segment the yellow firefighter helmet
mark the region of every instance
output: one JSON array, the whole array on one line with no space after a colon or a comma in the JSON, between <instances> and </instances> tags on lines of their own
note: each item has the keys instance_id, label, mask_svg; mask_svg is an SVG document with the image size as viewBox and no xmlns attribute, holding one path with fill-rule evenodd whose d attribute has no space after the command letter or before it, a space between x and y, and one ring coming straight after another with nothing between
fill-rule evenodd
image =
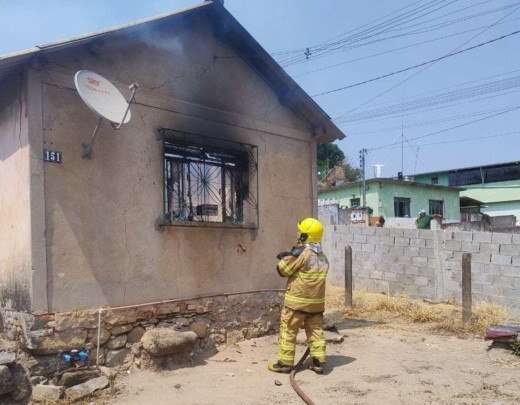
<instances>
[{"instance_id":1,"label":"yellow firefighter helmet","mask_svg":"<svg viewBox=\"0 0 520 405\"><path fill-rule=\"evenodd\" d=\"M321 242L322 237L323 233L323 227L320 221L314 218L305 218L297 224L299 235L300 240L303 242L311 242L317 243Z\"/></svg>"}]
</instances>

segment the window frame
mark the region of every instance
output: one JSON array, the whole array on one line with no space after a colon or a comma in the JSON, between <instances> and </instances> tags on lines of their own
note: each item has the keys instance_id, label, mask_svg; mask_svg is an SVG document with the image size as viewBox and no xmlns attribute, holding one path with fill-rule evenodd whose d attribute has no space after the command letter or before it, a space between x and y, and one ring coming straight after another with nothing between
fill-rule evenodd
<instances>
[{"instance_id":1,"label":"window frame","mask_svg":"<svg viewBox=\"0 0 520 405\"><path fill-rule=\"evenodd\" d=\"M399 218L410 218L411 216L411 198L405 197L394 197L394 217ZM404 210L408 212L408 215L404 214L403 216L399 216L398 213L398 208L400 203L404 203L407 204L407 211L406 209Z\"/></svg>"},{"instance_id":2,"label":"window frame","mask_svg":"<svg viewBox=\"0 0 520 405\"><path fill-rule=\"evenodd\" d=\"M216 228L259 229L259 212L258 195L259 191L258 176L258 146L200 134L184 132L165 128L159 128L159 138L162 142L161 157L163 182L163 204L162 213L157 223L158 227L165 226ZM168 212L167 160L183 160L177 157L167 157L168 148L173 147L199 148L210 153L221 153L233 155L238 159L239 155L247 155L247 167L244 173L247 177L246 191L241 202L243 213L242 222L225 222L225 215L222 211L227 201L221 199L218 204L219 210L222 217L220 221L191 220L185 220L173 218L172 213ZM225 192L223 187L217 195L225 199ZM192 205L191 214L195 213L196 207ZM200 164L200 160L193 163ZM220 170L224 169L224 166L220 166ZM211 167L212 163L207 163ZM220 174L225 177L225 173ZM246 209L248 214L245 214Z\"/></svg>"},{"instance_id":3,"label":"window frame","mask_svg":"<svg viewBox=\"0 0 520 405\"><path fill-rule=\"evenodd\" d=\"M442 217L444 217L445 205L444 200L439 200L429 199L429 215L439 215ZM432 203L440 203L441 208L441 212L440 214L432 212L434 207L432 207Z\"/></svg>"}]
</instances>

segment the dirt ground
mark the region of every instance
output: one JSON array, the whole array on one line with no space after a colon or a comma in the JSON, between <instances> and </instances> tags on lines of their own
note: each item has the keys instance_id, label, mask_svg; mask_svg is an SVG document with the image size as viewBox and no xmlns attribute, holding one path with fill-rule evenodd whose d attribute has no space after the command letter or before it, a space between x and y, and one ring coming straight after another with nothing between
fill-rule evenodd
<instances>
[{"instance_id":1,"label":"dirt ground","mask_svg":"<svg viewBox=\"0 0 520 405\"><path fill-rule=\"evenodd\" d=\"M414 324L357 322L347 321L337 329L345 338L342 343L328 344L328 371L320 377L307 370L296 375L300 385L317 404L520 404L520 358L503 349L487 350L489 344L479 339L433 334L428 327ZM110 398L98 399L95 404L183 404L187 405L270 404L299 404L303 403L291 389L288 376L271 373L266 368L266 361L276 354L276 335L242 342L238 346L228 347L192 367L169 371L158 372L135 370L118 380L116 387L118 394ZM281 382L281 386L274 385L275 378ZM299 356L305 347L299 346Z\"/></svg>"}]
</instances>

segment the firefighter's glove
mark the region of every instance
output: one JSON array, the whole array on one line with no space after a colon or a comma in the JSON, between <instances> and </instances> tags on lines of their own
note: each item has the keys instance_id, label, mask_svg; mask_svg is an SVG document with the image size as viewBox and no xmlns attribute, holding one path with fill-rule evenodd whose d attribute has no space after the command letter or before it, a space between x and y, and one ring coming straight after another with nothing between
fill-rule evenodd
<instances>
[{"instance_id":1,"label":"firefighter's glove","mask_svg":"<svg viewBox=\"0 0 520 405\"><path fill-rule=\"evenodd\" d=\"M278 260L282 260L283 258L291 255L291 252L283 251L285 252L281 252L276 256Z\"/></svg>"}]
</instances>

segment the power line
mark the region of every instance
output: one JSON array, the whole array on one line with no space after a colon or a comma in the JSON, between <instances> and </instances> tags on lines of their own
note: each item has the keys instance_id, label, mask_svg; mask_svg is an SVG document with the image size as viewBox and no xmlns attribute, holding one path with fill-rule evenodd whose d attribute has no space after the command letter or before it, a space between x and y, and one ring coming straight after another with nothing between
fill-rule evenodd
<instances>
[{"instance_id":1,"label":"power line","mask_svg":"<svg viewBox=\"0 0 520 405\"><path fill-rule=\"evenodd\" d=\"M366 123L371 123L398 119L419 113L431 112L446 109L453 108L466 103L466 100L461 102L451 103L447 105L442 105L409 112L405 112L401 114L393 116L393 115L384 116L380 118L368 118L365 120L349 123L348 122L349 127L360 125L366 125ZM491 99L508 95L519 92L518 88L498 94L483 97L481 96L475 98L474 103L482 102ZM496 111L495 109L491 109L490 111Z\"/></svg>"},{"instance_id":2,"label":"power line","mask_svg":"<svg viewBox=\"0 0 520 405\"><path fill-rule=\"evenodd\" d=\"M379 52L360 57L342 61L334 64L325 66L297 74L291 75L294 77L302 77L311 74L335 68L341 66L360 61L392 53L422 45L435 42L454 37L466 34L472 32L479 30L487 26L478 27L445 35L422 41L413 43L408 45ZM515 18L517 19L508 20L507 23L520 19L520 18ZM505 21L502 23L506 23Z\"/></svg>"},{"instance_id":3,"label":"power line","mask_svg":"<svg viewBox=\"0 0 520 405\"><path fill-rule=\"evenodd\" d=\"M293 56L279 61L282 65L286 66L308 60L311 54L313 60L320 56L327 54L342 48L348 44L352 44L375 37L399 26L399 24L407 23L430 14L460 0L452 0L447 4L443 5L432 11L427 9L447 1L443 0L440 2L436 1L432 1L411 11L384 22L335 42L329 42L319 46L305 48L305 54ZM418 17L413 15L424 11L424 13ZM414 18L407 20L405 19L410 17Z\"/></svg>"},{"instance_id":4,"label":"power line","mask_svg":"<svg viewBox=\"0 0 520 405\"><path fill-rule=\"evenodd\" d=\"M502 111L505 109L503 108L496 108L473 112L474 113L458 114L454 115L431 120L422 121L409 123L405 124L404 128L406 129L419 127L426 126L432 126L444 123L451 121L457 121L474 117L476 117L496 112ZM349 136L353 136L370 135L376 134L387 133L391 131L396 131L401 129L401 125L394 125L396 126L386 127L371 131L367 131L349 132Z\"/></svg>"},{"instance_id":5,"label":"power line","mask_svg":"<svg viewBox=\"0 0 520 405\"><path fill-rule=\"evenodd\" d=\"M335 120L335 123L352 122L385 116L415 110L419 110L428 107L443 104L449 104L459 100L475 98L487 94L501 92L514 88L520 87L520 76L516 76L509 78L493 81L478 85L420 98L412 99L402 103L379 107L353 114L341 120Z\"/></svg>"},{"instance_id":6,"label":"power line","mask_svg":"<svg viewBox=\"0 0 520 405\"><path fill-rule=\"evenodd\" d=\"M343 116L357 110L361 107L367 104L372 102L382 96L386 94L410 80L416 76L420 74L438 62L437 60L431 64L426 65L424 68L417 72L412 73L411 75L385 90L379 93L373 97L366 101L358 105L354 108L341 115ZM456 52L460 50L460 48L468 44L476 38L495 26L499 24L520 9L520 7L517 7L507 14L503 16L461 44L455 48L454 48L452 52Z\"/></svg>"},{"instance_id":7,"label":"power line","mask_svg":"<svg viewBox=\"0 0 520 405\"><path fill-rule=\"evenodd\" d=\"M315 60L333 53L368 45L383 41L412 35L416 35L438 30L446 27L490 14L493 14L517 6L520 2L513 3L508 5L445 21L428 26L425 26L425 24L439 19L446 16L456 14L469 8L474 8L481 4L489 2L491 0L487 0L467 6L429 20L418 22L412 25L406 25L413 20L424 16L417 17L403 23L369 36L340 41L336 43L331 43L327 46L320 48L306 48L305 53L300 52L300 55L290 57L279 61L285 68L291 65ZM386 32L397 32L409 29L420 25L420 30L410 31L404 33L381 38L353 46L353 45L365 40L375 37ZM448 4L441 7L442 8L450 5Z\"/></svg>"},{"instance_id":8,"label":"power line","mask_svg":"<svg viewBox=\"0 0 520 405\"><path fill-rule=\"evenodd\" d=\"M506 114L513 111L519 110L520 106L515 106L515 107L496 113L489 115L485 117L473 120L454 126L446 128L419 136L413 138L409 138L411 141L445 133L456 129L489 119ZM394 142L389 144L383 145L369 149L369 151L373 151L378 150L389 148L399 144L399 142Z\"/></svg>"},{"instance_id":9,"label":"power line","mask_svg":"<svg viewBox=\"0 0 520 405\"><path fill-rule=\"evenodd\" d=\"M349 89L380 80L415 69L427 65L461 54L496 42L519 34L520 30L518 30L492 39L464 49L454 52L414 65L369 79L359 82L354 83L349 85L333 89L312 95L312 97L317 97Z\"/></svg>"}]
</instances>

